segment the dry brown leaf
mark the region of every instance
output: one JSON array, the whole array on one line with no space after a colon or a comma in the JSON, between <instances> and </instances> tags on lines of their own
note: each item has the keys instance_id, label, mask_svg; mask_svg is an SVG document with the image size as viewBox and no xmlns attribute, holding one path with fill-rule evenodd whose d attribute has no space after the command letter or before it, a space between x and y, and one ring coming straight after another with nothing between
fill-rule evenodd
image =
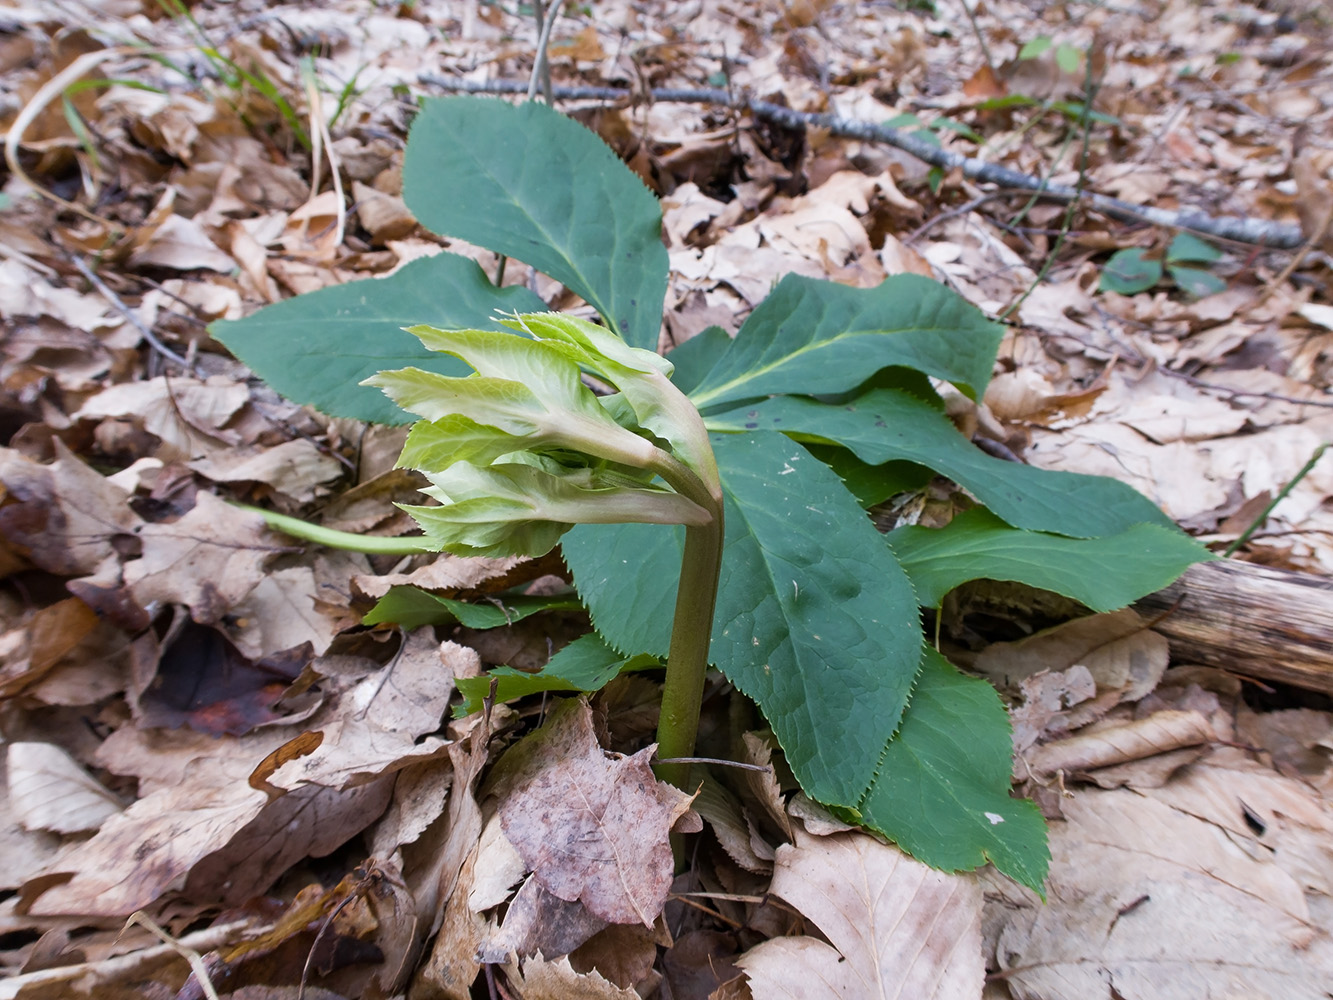
<instances>
[{"instance_id":1,"label":"dry brown leaf","mask_svg":"<svg viewBox=\"0 0 1333 1000\"><path fill-rule=\"evenodd\" d=\"M1017 1000L1110 1000L1117 996L1193 1000L1203 996L1323 998L1333 975L1333 942L1312 913L1298 877L1282 868L1282 858L1260 847L1246 827L1236 794L1229 795L1227 832L1196 814L1191 803L1172 808L1177 780L1151 792L1085 790L1064 801L1065 821L1051 827L1052 861L1048 904L1011 898L1001 917L997 959Z\"/></svg>"},{"instance_id":2,"label":"dry brown leaf","mask_svg":"<svg viewBox=\"0 0 1333 1000\"><path fill-rule=\"evenodd\" d=\"M71 288L56 287L48 283L35 272L17 260L0 260L0 314L9 317L32 317L49 316L74 329L92 331L120 326L124 321L111 307L98 296L85 295Z\"/></svg>"},{"instance_id":3,"label":"dry brown leaf","mask_svg":"<svg viewBox=\"0 0 1333 1000\"><path fill-rule=\"evenodd\" d=\"M1207 717L1196 711L1160 711L1141 719L1091 727L1071 738L1047 743L1028 752L1023 761L1015 764L1016 774L1025 770L1042 775L1051 775L1057 772L1079 773L1138 760L1213 741L1217 737Z\"/></svg>"},{"instance_id":4,"label":"dry brown leaf","mask_svg":"<svg viewBox=\"0 0 1333 1000\"><path fill-rule=\"evenodd\" d=\"M501 576L525 561L525 557L486 558L442 555L432 558L426 565L410 572L381 575L355 575L351 581L357 590L369 597L376 598L383 597L393 586L416 586L427 590L452 591L472 589L486 581Z\"/></svg>"},{"instance_id":5,"label":"dry brown leaf","mask_svg":"<svg viewBox=\"0 0 1333 1000\"><path fill-rule=\"evenodd\" d=\"M139 533L144 545L142 557L124 565L124 580L141 606L147 607L154 602L186 604L196 622L214 623L246 597L263 578L263 565L283 548L267 530L262 516L226 504L212 495L199 492L194 508L174 523L144 525Z\"/></svg>"},{"instance_id":6,"label":"dry brown leaf","mask_svg":"<svg viewBox=\"0 0 1333 1000\"><path fill-rule=\"evenodd\" d=\"M273 446L251 446L215 453L188 463L189 467L215 482L259 482L273 487L276 491L301 502L309 502L316 498L317 485L338 477L345 470L337 460L323 452L311 441L299 438Z\"/></svg>"},{"instance_id":7,"label":"dry brown leaf","mask_svg":"<svg viewBox=\"0 0 1333 1000\"><path fill-rule=\"evenodd\" d=\"M690 797L654 778L649 763L652 747L624 759L613 759L597 745L588 704L581 699L566 699L558 703L543 726L510 749L497 765L492 790L499 798L499 811L506 835L546 890L565 901L581 901L591 913L609 922L653 924L669 893L673 868L668 832L689 807Z\"/></svg>"},{"instance_id":8,"label":"dry brown leaf","mask_svg":"<svg viewBox=\"0 0 1333 1000\"><path fill-rule=\"evenodd\" d=\"M39 683L98 628L99 620L88 606L76 598L68 598L47 607L38 609L22 626L0 635L0 652L3 656L3 663L0 667L0 697L11 697ZM85 699L81 704L89 704L94 699Z\"/></svg>"},{"instance_id":9,"label":"dry brown leaf","mask_svg":"<svg viewBox=\"0 0 1333 1000\"><path fill-rule=\"evenodd\" d=\"M52 873L70 872L74 877L37 897L30 912L41 915L78 914L122 917L155 901L162 893L179 884L194 864L215 850L222 848L264 808L266 796L245 783L254 762L247 754L236 752L242 744L219 745L218 756L197 758L185 767L182 783L142 797L123 812L109 818L93 838L63 853L51 866ZM276 733L269 740L280 743L282 737Z\"/></svg>"},{"instance_id":10,"label":"dry brown leaf","mask_svg":"<svg viewBox=\"0 0 1333 1000\"><path fill-rule=\"evenodd\" d=\"M171 214L152 230L151 234L130 256L129 264L133 267L164 267L179 271L206 269L226 274L236 269L236 261L211 240L197 220Z\"/></svg>"},{"instance_id":11,"label":"dry brown leaf","mask_svg":"<svg viewBox=\"0 0 1333 1000\"><path fill-rule=\"evenodd\" d=\"M739 802L725 787L710 777L705 777L692 806L712 829L720 844L733 861L749 872L767 873L772 871L771 858L766 859L758 854L752 844L751 827L747 822Z\"/></svg>"},{"instance_id":12,"label":"dry brown leaf","mask_svg":"<svg viewBox=\"0 0 1333 1000\"><path fill-rule=\"evenodd\" d=\"M10 804L7 782L0 782L0 851L4 852L5 864L0 870L0 890L12 890L18 888L45 868L60 848L61 838L45 832L26 830ZM7 748L0 746L0 755L7 755ZM12 929L0 921L0 926L7 932Z\"/></svg>"},{"instance_id":13,"label":"dry brown leaf","mask_svg":"<svg viewBox=\"0 0 1333 1000\"><path fill-rule=\"evenodd\" d=\"M877 997L947 998L974 1000L980 993L984 976L980 923L982 896L974 876L938 872L863 833L847 833L821 838L796 828L794 845L779 847L771 889L817 925L833 946L811 937L775 937L746 952L735 963L746 971L755 1000L777 998L869 1000Z\"/></svg>"},{"instance_id":14,"label":"dry brown leaf","mask_svg":"<svg viewBox=\"0 0 1333 1000\"><path fill-rule=\"evenodd\" d=\"M483 829L477 850L477 876L468 892L468 904L474 912L481 913L499 905L509 898L513 889L528 872L528 868L517 851L504 835L502 824L498 816L492 816Z\"/></svg>"},{"instance_id":15,"label":"dry brown leaf","mask_svg":"<svg viewBox=\"0 0 1333 1000\"><path fill-rule=\"evenodd\" d=\"M438 730L453 692L452 662L468 659L470 651L451 642L437 643L432 627L422 627L407 636L399 656L341 697L336 715L321 729L325 740L312 753L289 760L267 779L276 787L292 790L312 784L344 790L428 759L444 756L449 740L427 735Z\"/></svg>"},{"instance_id":16,"label":"dry brown leaf","mask_svg":"<svg viewBox=\"0 0 1333 1000\"><path fill-rule=\"evenodd\" d=\"M1142 618L1130 609L1117 612L1088 616L1044 630L1024 639L1008 643L998 643L986 648L976 659L975 669L1003 688L1012 689L1022 680L1045 670L1060 671L1078 665L1086 666L1096 682L1099 693L1117 692L1121 701L1137 701L1154 688L1170 660L1167 639L1148 629Z\"/></svg>"},{"instance_id":17,"label":"dry brown leaf","mask_svg":"<svg viewBox=\"0 0 1333 1000\"><path fill-rule=\"evenodd\" d=\"M0 481L5 489L0 501L0 532L9 544L41 568L66 577L94 573L100 565L117 557L112 542L117 535L133 535L143 523L128 505L128 493L104 479L77 458L57 439L54 443L57 460L44 466L8 449L0 450Z\"/></svg>"},{"instance_id":18,"label":"dry brown leaf","mask_svg":"<svg viewBox=\"0 0 1333 1000\"><path fill-rule=\"evenodd\" d=\"M371 235L373 244L381 247L388 241L401 239L407 236L416 228L417 220L400 197L380 191L359 181L354 181L352 187L354 201L361 224Z\"/></svg>"},{"instance_id":19,"label":"dry brown leaf","mask_svg":"<svg viewBox=\"0 0 1333 1000\"><path fill-rule=\"evenodd\" d=\"M29 831L41 830L62 834L84 833L97 830L105 820L121 811L122 805L119 799L93 778L63 749L51 743L18 742L9 744L6 758L9 804L21 824Z\"/></svg>"},{"instance_id":20,"label":"dry brown leaf","mask_svg":"<svg viewBox=\"0 0 1333 1000\"><path fill-rule=\"evenodd\" d=\"M72 416L76 419L95 419L122 417L137 419L147 431L163 441L157 457L165 459L190 459L239 444L237 437L222 428L249 400L249 391L245 385L217 375L204 381L186 378L159 378L111 386L89 399Z\"/></svg>"},{"instance_id":21,"label":"dry brown leaf","mask_svg":"<svg viewBox=\"0 0 1333 1000\"><path fill-rule=\"evenodd\" d=\"M574 971L568 956L549 961L538 955L524 961L519 965L504 966L507 975L520 990L524 1000L639 1000L640 995L633 989L618 987L594 971L584 974Z\"/></svg>"},{"instance_id":22,"label":"dry brown leaf","mask_svg":"<svg viewBox=\"0 0 1333 1000\"><path fill-rule=\"evenodd\" d=\"M471 984L480 968L475 955L487 928L485 922L473 912L467 900L474 882L478 843L483 827L481 811L472 792L476 782L488 759L487 742L490 733L486 718L482 717L466 743L457 742L448 747L456 778L449 799L446 833L430 845L429 861L422 866L415 892L420 915L441 925L431 952L418 973L417 986L447 1000L469 1000Z\"/></svg>"},{"instance_id":23,"label":"dry brown leaf","mask_svg":"<svg viewBox=\"0 0 1333 1000\"><path fill-rule=\"evenodd\" d=\"M314 656L323 655L339 630L338 621L318 609L318 587L314 572L304 565L268 572L230 612L237 625L232 637L237 647L248 657L254 660L310 642Z\"/></svg>"},{"instance_id":24,"label":"dry brown leaf","mask_svg":"<svg viewBox=\"0 0 1333 1000\"><path fill-rule=\"evenodd\" d=\"M595 916L580 902L563 900L544 889L534 874L527 879L507 907L501 926L486 936L478 947L477 956L483 963L494 964L504 963L512 954L524 959L538 954L565 955L582 945L608 925L607 921Z\"/></svg>"}]
</instances>

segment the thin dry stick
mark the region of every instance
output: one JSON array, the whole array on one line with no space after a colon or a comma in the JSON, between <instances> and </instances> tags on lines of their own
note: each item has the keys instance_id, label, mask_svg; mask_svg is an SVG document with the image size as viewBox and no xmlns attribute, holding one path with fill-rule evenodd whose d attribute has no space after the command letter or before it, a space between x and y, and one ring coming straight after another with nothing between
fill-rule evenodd
<instances>
[{"instance_id":1,"label":"thin dry stick","mask_svg":"<svg viewBox=\"0 0 1333 1000\"><path fill-rule=\"evenodd\" d=\"M142 55L169 50L150 49L122 46L83 54L44 84L20 111L5 136L4 149L5 161L12 175L31 187L35 193L95 223L111 229L116 228L115 224L41 186L24 171L19 159L19 148L23 134L45 107L87 72L104 62L129 55Z\"/></svg>"},{"instance_id":2,"label":"thin dry stick","mask_svg":"<svg viewBox=\"0 0 1333 1000\"><path fill-rule=\"evenodd\" d=\"M1170 210L1133 204L1112 197L1064 185L1044 184L1041 179L995 164L945 150L899 130L823 113L801 112L742 94L733 95L722 89L656 89L644 94L613 87L554 87L553 97L563 100L593 100L635 103L645 101L714 104L752 113L755 117L799 131L813 125L837 136L892 145L925 162L946 170L959 169L968 179L1028 191L1040 191L1042 196L1062 201L1080 201L1109 216L1124 221L1145 222L1245 244L1256 244L1275 249L1295 249L1305 241L1299 227L1257 219L1230 216L1214 217L1202 212ZM527 85L509 81L477 83L424 74L417 77L422 83L458 93L524 94Z\"/></svg>"},{"instance_id":3,"label":"thin dry stick","mask_svg":"<svg viewBox=\"0 0 1333 1000\"><path fill-rule=\"evenodd\" d=\"M312 70L307 76L305 81L307 98L310 110L310 130L312 145L312 172L311 191L307 204L311 203L318 197L321 165L324 158L328 159L333 187L338 206L334 246L341 246L345 233L346 216L344 195L339 168L333 151L331 137L322 112L322 99Z\"/></svg>"},{"instance_id":4,"label":"thin dry stick","mask_svg":"<svg viewBox=\"0 0 1333 1000\"><path fill-rule=\"evenodd\" d=\"M1298 249L1286 266L1275 278L1268 282L1258 300L1259 305L1266 301L1276 289L1287 281L1311 250L1322 243L1328 233L1333 220L1333 203L1324 214L1322 222L1311 235L1309 239Z\"/></svg>"},{"instance_id":5,"label":"thin dry stick","mask_svg":"<svg viewBox=\"0 0 1333 1000\"><path fill-rule=\"evenodd\" d=\"M548 105L553 105L554 98L549 69L548 48L554 25L559 13L559 3L553 2L548 5L541 0L537 0L535 7L539 21L538 25L539 35L532 73L527 90L528 101L534 100L539 82L542 87L544 96Z\"/></svg>"},{"instance_id":6,"label":"thin dry stick","mask_svg":"<svg viewBox=\"0 0 1333 1000\"><path fill-rule=\"evenodd\" d=\"M141 910L130 914L122 931L137 923L144 927L164 944L171 948L188 962L201 988L208 1000L219 1000L219 996L209 977L207 969L199 952L185 945L179 940L173 937Z\"/></svg>"},{"instance_id":7,"label":"thin dry stick","mask_svg":"<svg viewBox=\"0 0 1333 1000\"><path fill-rule=\"evenodd\" d=\"M160 340L153 332L87 264L78 257L71 257L70 261L80 273L144 339L154 350L167 359L181 366L189 374L195 374L192 363L186 358L177 353Z\"/></svg>"}]
</instances>

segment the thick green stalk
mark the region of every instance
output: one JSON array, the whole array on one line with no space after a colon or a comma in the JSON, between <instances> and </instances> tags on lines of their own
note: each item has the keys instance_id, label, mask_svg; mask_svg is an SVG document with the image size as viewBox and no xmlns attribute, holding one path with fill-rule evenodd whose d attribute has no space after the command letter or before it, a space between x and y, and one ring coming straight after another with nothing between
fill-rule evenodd
<instances>
[{"instance_id":1,"label":"thick green stalk","mask_svg":"<svg viewBox=\"0 0 1333 1000\"><path fill-rule=\"evenodd\" d=\"M720 489L711 488L676 460L672 459L657 471L669 484L712 513L712 520L704 525L687 527L657 735L658 757L665 760L693 756L706 676L724 538L724 518ZM656 772L661 779L688 791L690 763L666 763L657 765Z\"/></svg>"},{"instance_id":2,"label":"thick green stalk","mask_svg":"<svg viewBox=\"0 0 1333 1000\"><path fill-rule=\"evenodd\" d=\"M300 519L244 504L232 504L239 508L262 516L270 528L297 538L333 548L370 554L383 554L400 556L435 553L435 549L423 547L421 537L388 537L363 535L335 530L310 524Z\"/></svg>"}]
</instances>

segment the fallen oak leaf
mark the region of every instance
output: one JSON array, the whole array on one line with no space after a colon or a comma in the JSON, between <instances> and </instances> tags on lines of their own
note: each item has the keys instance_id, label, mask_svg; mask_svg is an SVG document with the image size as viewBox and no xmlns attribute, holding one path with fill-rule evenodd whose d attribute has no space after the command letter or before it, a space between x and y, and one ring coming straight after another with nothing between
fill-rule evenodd
<instances>
[{"instance_id":1,"label":"fallen oak leaf","mask_svg":"<svg viewBox=\"0 0 1333 1000\"><path fill-rule=\"evenodd\" d=\"M506 836L547 891L568 902L581 901L590 913L612 923L640 923L651 927L666 901L674 871L668 832L688 812L692 797L657 780L648 765L655 747L649 747L628 758L615 759L597 744L588 703L581 698L564 700L555 707L544 725L511 748L497 765L490 790L499 797L498 813Z\"/></svg>"}]
</instances>

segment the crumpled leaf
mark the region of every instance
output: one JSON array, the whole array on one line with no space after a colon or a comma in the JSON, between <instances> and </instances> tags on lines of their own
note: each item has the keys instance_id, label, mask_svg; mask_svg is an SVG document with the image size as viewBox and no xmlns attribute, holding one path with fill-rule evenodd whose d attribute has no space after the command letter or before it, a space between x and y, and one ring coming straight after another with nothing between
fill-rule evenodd
<instances>
[{"instance_id":1,"label":"crumpled leaf","mask_svg":"<svg viewBox=\"0 0 1333 1000\"><path fill-rule=\"evenodd\" d=\"M450 741L429 734L439 729L453 691L453 663L470 659L465 649L452 642L437 643L429 626L410 633L399 656L341 697L338 713L322 730L325 739L312 753L288 761L267 779L273 786L293 790L310 783L341 789L363 784L379 776L443 754Z\"/></svg>"},{"instance_id":2,"label":"crumpled leaf","mask_svg":"<svg viewBox=\"0 0 1333 1000\"><path fill-rule=\"evenodd\" d=\"M186 604L196 622L207 624L216 622L261 582L265 563L283 548L267 530L262 516L233 507L210 494L199 492L194 508L174 523L144 525L139 533L143 543L143 557L125 564L124 577L136 600L145 607L154 602Z\"/></svg>"},{"instance_id":3,"label":"crumpled leaf","mask_svg":"<svg viewBox=\"0 0 1333 1000\"><path fill-rule=\"evenodd\" d=\"M588 704L580 698L559 702L543 726L510 749L497 766L492 791L499 796L499 814L507 837L546 890L566 901L580 900L590 913L614 923L640 922L650 927L663 907L672 881L673 863L668 834L674 824L689 808L690 796L654 778L649 763L654 748L650 747L628 758L612 759L597 745Z\"/></svg>"},{"instance_id":4,"label":"crumpled leaf","mask_svg":"<svg viewBox=\"0 0 1333 1000\"><path fill-rule=\"evenodd\" d=\"M144 522L128 507L128 494L88 467L55 438L56 461L45 466L8 449L0 450L0 478L5 494L0 511L0 536L39 567L55 574L70 576L93 573L107 558L116 556L111 540L118 535L132 535Z\"/></svg>"},{"instance_id":5,"label":"crumpled leaf","mask_svg":"<svg viewBox=\"0 0 1333 1000\"><path fill-rule=\"evenodd\" d=\"M863 833L847 833L817 838L796 825L794 844L778 848L771 890L816 924L833 945L810 937L775 937L746 952L735 963L746 971L754 997L800 1000L895 998L930 1000L974 1000L980 995L984 976L980 919L983 894L974 876L938 872Z\"/></svg>"},{"instance_id":6,"label":"crumpled leaf","mask_svg":"<svg viewBox=\"0 0 1333 1000\"><path fill-rule=\"evenodd\" d=\"M63 748L50 743L16 742L9 745L7 753L7 773L10 807L24 827L30 831L43 830L64 834L81 833L96 830L109 817L121 811L122 806L119 800L84 770Z\"/></svg>"}]
</instances>

